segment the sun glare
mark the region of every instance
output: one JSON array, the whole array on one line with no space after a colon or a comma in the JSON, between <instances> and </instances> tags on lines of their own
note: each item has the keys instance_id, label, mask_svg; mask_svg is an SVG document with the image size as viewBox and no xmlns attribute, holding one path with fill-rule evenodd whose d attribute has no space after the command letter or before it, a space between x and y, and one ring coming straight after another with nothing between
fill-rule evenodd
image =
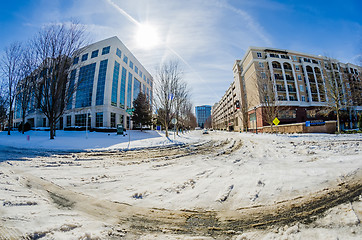
<instances>
[{"instance_id":1,"label":"sun glare","mask_svg":"<svg viewBox=\"0 0 362 240\"><path fill-rule=\"evenodd\" d=\"M137 43L140 48L149 49L156 47L160 42L156 29L154 27L147 24L140 24L138 28L138 30L136 36Z\"/></svg>"}]
</instances>

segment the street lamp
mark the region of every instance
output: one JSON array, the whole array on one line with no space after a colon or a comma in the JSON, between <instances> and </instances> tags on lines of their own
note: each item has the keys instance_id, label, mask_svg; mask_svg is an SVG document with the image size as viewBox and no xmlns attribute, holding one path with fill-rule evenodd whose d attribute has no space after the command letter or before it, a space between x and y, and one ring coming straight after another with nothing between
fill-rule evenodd
<instances>
[{"instance_id":1,"label":"street lamp","mask_svg":"<svg viewBox=\"0 0 362 240\"><path fill-rule=\"evenodd\" d=\"M86 115L86 140L88 137L88 122L90 116L91 118L91 111L89 108Z\"/></svg>"}]
</instances>

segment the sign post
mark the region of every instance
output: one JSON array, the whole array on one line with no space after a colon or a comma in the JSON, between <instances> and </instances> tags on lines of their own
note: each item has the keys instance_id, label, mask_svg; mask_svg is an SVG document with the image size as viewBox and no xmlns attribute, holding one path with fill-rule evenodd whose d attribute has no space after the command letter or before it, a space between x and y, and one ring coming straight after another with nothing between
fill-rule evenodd
<instances>
[{"instance_id":1,"label":"sign post","mask_svg":"<svg viewBox=\"0 0 362 240\"><path fill-rule=\"evenodd\" d=\"M273 121L273 122L277 127L280 122L280 120L276 117Z\"/></svg>"},{"instance_id":2,"label":"sign post","mask_svg":"<svg viewBox=\"0 0 362 240\"><path fill-rule=\"evenodd\" d=\"M130 137L131 133L130 135L131 125L131 118L133 115L133 113L135 109L133 108L127 108L127 109L126 111L129 116L129 134L128 132L129 136L129 140L128 147L129 149L130 143Z\"/></svg>"},{"instance_id":3,"label":"sign post","mask_svg":"<svg viewBox=\"0 0 362 240\"><path fill-rule=\"evenodd\" d=\"M175 118L174 117L171 121L171 122L174 126L174 139L175 141L176 129L177 119Z\"/></svg>"}]
</instances>

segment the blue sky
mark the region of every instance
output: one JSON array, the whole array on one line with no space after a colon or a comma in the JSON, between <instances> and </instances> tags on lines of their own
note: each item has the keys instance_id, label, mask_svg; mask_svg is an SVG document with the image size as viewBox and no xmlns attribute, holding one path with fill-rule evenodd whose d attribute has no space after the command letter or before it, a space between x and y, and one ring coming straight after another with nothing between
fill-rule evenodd
<instances>
[{"instance_id":1,"label":"blue sky","mask_svg":"<svg viewBox=\"0 0 362 240\"><path fill-rule=\"evenodd\" d=\"M232 67L236 59L242 59L249 46L271 47L298 51L318 55L326 55L344 62L362 64L357 60L362 54L362 1L358 0L337 1L333 0L296 1L292 0L278 1L260 0L114 0L29 0L9 1L1 0L0 17L0 27L1 33L0 50L14 41L27 41L43 26L50 23L67 22L74 18L86 27L90 43L116 35L134 54L152 75L160 63L168 59L180 59L185 73L184 77L191 90L193 104L198 105L212 105L220 99L233 80ZM136 39L139 24L147 24L153 28L157 38L155 45L145 49Z\"/></svg>"}]
</instances>

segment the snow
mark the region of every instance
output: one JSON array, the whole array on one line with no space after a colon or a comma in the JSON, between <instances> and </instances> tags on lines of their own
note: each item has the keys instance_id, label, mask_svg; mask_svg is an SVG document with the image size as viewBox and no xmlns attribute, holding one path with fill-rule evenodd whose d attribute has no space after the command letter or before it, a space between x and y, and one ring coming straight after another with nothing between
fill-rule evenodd
<instances>
[{"instance_id":1,"label":"snow","mask_svg":"<svg viewBox=\"0 0 362 240\"><path fill-rule=\"evenodd\" d=\"M0 237L2 225L4 234L23 235L39 234L46 239L107 239L111 237L133 239L212 239L212 236L179 234L164 232L131 232L127 224L119 223L125 211L118 214L115 203L125 204L135 210L144 209L165 209L176 212L181 210L194 211L240 211L239 209L272 205L276 203L311 195L326 189L331 189L362 170L362 134L339 135L317 134L264 134L236 133L212 131L205 135L200 131L194 131L166 138L163 132L151 131L131 131L131 142L128 146L128 136L120 136L113 133L89 133L87 139L85 132L58 131L55 140L49 140L49 132L31 131L24 135L13 131L11 137L0 131ZM311 223L298 222L290 225L274 226L264 230L251 229L233 233L232 239L359 239L362 233L360 222L362 215L362 201L361 197L355 201L341 204L328 210ZM48 196L52 192L57 192L57 196ZM106 212L107 208L114 209L114 212Z\"/></svg>"}]
</instances>

